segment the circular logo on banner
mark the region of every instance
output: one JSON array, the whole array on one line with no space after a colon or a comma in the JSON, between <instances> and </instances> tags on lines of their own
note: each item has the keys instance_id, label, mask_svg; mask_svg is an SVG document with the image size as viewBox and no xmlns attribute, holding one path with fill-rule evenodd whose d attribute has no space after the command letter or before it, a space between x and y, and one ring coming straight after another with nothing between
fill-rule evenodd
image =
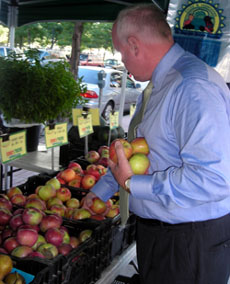
<instances>
[{"instance_id":1,"label":"circular logo on banner","mask_svg":"<svg viewBox=\"0 0 230 284\"><path fill-rule=\"evenodd\" d=\"M219 9L219 4L213 4L213 1L198 1L188 1L187 5L183 4L181 10L178 10L176 19L175 32L182 34L192 34L199 35L197 34L203 35L205 34L210 37L220 38L222 34L222 28L225 26L223 22L225 18L223 15L223 9Z\"/></svg>"}]
</instances>

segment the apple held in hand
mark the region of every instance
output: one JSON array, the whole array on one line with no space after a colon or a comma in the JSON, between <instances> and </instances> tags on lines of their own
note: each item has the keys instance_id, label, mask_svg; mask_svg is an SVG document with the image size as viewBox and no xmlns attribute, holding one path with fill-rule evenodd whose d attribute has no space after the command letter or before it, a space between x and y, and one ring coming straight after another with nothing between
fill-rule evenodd
<instances>
[{"instance_id":1,"label":"apple held in hand","mask_svg":"<svg viewBox=\"0 0 230 284\"><path fill-rule=\"evenodd\" d=\"M117 163L117 157L115 148L115 144L118 140L119 141L122 143L125 155L128 160L131 157L132 153L132 147L130 143L126 140L122 138L118 138L114 140L113 140L110 146L109 151L109 156L111 160L115 163Z\"/></svg>"},{"instance_id":2,"label":"apple held in hand","mask_svg":"<svg viewBox=\"0 0 230 284\"><path fill-rule=\"evenodd\" d=\"M93 212L97 214L101 214L105 212L107 208L106 203L99 198L97 197L96 197L91 201L93 201L92 206L91 204L90 208Z\"/></svg>"},{"instance_id":3,"label":"apple held in hand","mask_svg":"<svg viewBox=\"0 0 230 284\"><path fill-rule=\"evenodd\" d=\"M133 153L131 154L141 153L147 155L149 152L149 147L147 143L147 142L144 137L138 137L136 138L130 142L130 143L132 147Z\"/></svg>"},{"instance_id":4,"label":"apple held in hand","mask_svg":"<svg viewBox=\"0 0 230 284\"><path fill-rule=\"evenodd\" d=\"M134 174L139 175L147 174L146 173L149 167L150 163L149 159L148 158L145 154L139 153L133 155L132 156L129 160L129 163Z\"/></svg>"},{"instance_id":5,"label":"apple held in hand","mask_svg":"<svg viewBox=\"0 0 230 284\"><path fill-rule=\"evenodd\" d=\"M100 158L100 156L98 152L94 150L92 150L88 152L85 156L85 158L88 162L92 164L92 163L96 163Z\"/></svg>"}]
</instances>

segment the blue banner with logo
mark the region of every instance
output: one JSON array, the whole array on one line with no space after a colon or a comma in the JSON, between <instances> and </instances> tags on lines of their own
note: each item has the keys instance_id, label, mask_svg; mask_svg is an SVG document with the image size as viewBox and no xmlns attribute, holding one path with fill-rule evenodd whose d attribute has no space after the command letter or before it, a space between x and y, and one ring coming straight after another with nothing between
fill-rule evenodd
<instances>
[{"instance_id":1,"label":"blue banner with logo","mask_svg":"<svg viewBox=\"0 0 230 284\"><path fill-rule=\"evenodd\" d=\"M230 4L230 0L185 0L170 0L167 19L172 29L175 41L181 45L184 49L193 53L203 60L208 64L216 69L224 78L226 82L230 82Z\"/></svg>"}]
</instances>

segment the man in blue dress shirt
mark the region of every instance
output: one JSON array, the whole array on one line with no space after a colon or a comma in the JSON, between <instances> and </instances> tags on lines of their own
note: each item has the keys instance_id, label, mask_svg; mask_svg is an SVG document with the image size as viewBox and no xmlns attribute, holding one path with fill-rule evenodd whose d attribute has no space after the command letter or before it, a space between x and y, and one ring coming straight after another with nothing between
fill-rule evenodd
<instances>
[{"instance_id":1,"label":"man in blue dress shirt","mask_svg":"<svg viewBox=\"0 0 230 284\"><path fill-rule=\"evenodd\" d=\"M95 194L106 202L122 185L130 194L130 210L137 215L137 256L140 273L141 283L146 284L222 284L227 283L230 271L230 117L230 94L226 84L220 75L209 66L192 54L182 49L179 45L174 43L170 28L166 21L164 15L152 4L131 7L121 11L113 27L112 35L114 47L121 53L123 61L128 71L139 81L151 80L154 86L142 121L139 125L137 131L137 136L145 138L150 148L149 159L151 164L147 175L133 175L130 165L125 157L121 143L117 142L116 147L118 158L118 164L109 161L110 169L106 175L100 179L87 196L84 207L88 207ZM142 102L142 97L139 97L136 109L137 114Z\"/></svg>"}]
</instances>

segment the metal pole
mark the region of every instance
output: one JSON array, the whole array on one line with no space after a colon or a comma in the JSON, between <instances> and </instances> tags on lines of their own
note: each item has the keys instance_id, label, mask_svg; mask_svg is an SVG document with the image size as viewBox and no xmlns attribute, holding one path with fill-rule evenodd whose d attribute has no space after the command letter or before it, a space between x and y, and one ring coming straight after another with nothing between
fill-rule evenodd
<instances>
[{"instance_id":1,"label":"metal pole","mask_svg":"<svg viewBox=\"0 0 230 284\"><path fill-rule=\"evenodd\" d=\"M52 147L51 150L51 169L54 170L54 147Z\"/></svg>"},{"instance_id":2,"label":"metal pole","mask_svg":"<svg viewBox=\"0 0 230 284\"><path fill-rule=\"evenodd\" d=\"M8 24L10 32L10 41L9 39L10 44L10 48L13 49L15 46L15 28L17 25L18 9L16 6L9 6L8 19Z\"/></svg>"},{"instance_id":3,"label":"metal pole","mask_svg":"<svg viewBox=\"0 0 230 284\"><path fill-rule=\"evenodd\" d=\"M127 78L127 72L126 68L123 72L122 79L121 95L121 99L119 109L119 125L122 125L123 114L124 110L125 98L125 93Z\"/></svg>"}]
</instances>

